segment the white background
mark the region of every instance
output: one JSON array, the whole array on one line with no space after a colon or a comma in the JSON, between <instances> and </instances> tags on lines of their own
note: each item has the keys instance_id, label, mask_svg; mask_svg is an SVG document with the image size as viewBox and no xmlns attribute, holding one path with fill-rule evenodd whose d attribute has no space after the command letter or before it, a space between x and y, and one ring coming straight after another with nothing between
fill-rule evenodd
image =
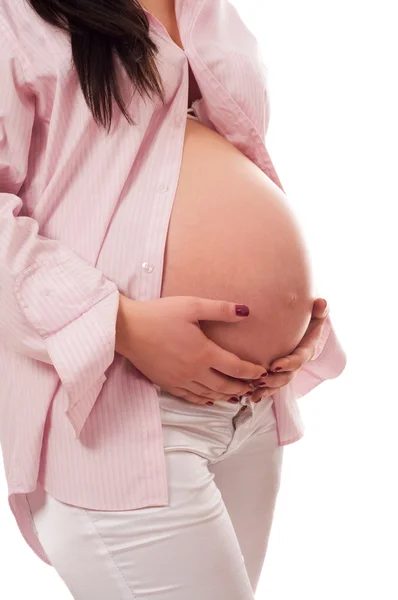
<instances>
[{"instance_id":1,"label":"white background","mask_svg":"<svg viewBox=\"0 0 398 600\"><path fill-rule=\"evenodd\" d=\"M271 120L267 145L283 185L303 225L312 254L319 292L329 301L333 323L348 355L348 367L339 379L324 383L299 402L307 429L303 440L286 449L284 474L269 551L257 598L277 600L315 600L398 599L397 540L398 536L397 449L397 384L395 378L398 370L396 290L398 247L397 237L398 157L397 22L393 14L393 1L321 0L234 0L243 17L262 44L271 93ZM0 475L1 570L0 597L5 600L34 599L66 600L71 598L50 567L44 566L25 544L8 509L4 476Z\"/></svg>"}]
</instances>

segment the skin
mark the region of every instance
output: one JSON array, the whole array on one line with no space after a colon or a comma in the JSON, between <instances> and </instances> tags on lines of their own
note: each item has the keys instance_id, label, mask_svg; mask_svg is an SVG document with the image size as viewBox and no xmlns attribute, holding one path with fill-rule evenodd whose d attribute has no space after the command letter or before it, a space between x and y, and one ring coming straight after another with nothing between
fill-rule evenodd
<instances>
[{"instance_id":1,"label":"skin","mask_svg":"<svg viewBox=\"0 0 398 600\"><path fill-rule=\"evenodd\" d=\"M224 138L192 118L187 120L182 163L168 231L161 296L193 296L246 304L250 309L250 317L237 324L210 322L201 322L201 327L206 336L223 348L245 360L271 368L271 363L292 353L303 338L310 323L314 300L310 261L302 235L285 195L263 172Z\"/></svg>"},{"instance_id":2,"label":"skin","mask_svg":"<svg viewBox=\"0 0 398 600\"><path fill-rule=\"evenodd\" d=\"M270 182L260 178L254 165L246 165L244 156L240 155L246 174L231 181L231 172L239 172L239 166L232 170L224 158L238 152L224 140L198 123L188 119L180 179L174 203L166 247L162 296L187 295L233 301L248 305L252 315L244 322L237 324L201 322L201 327L205 334L223 348L235 353L241 358L266 366L269 375L260 382L267 387L257 388L258 381L253 382L253 400L257 401L289 383L315 354L328 313L326 300L313 297L310 267L303 241L279 189ZM175 43L182 47L175 15L174 0L147 0L141 5L162 23ZM190 70L190 102L200 97L200 91ZM211 201L202 216L198 210L204 206L203 197L219 198L224 195L219 203ZM225 160L226 177L216 176ZM187 227L190 216L196 215L193 230ZM238 240L250 230L245 243L238 247ZM213 189L204 189L202 183L213 181ZM198 166L199 157L208 157L208 162ZM185 268L181 268L179 256L185 257ZM198 175L208 168L206 179ZM275 247L278 240L282 241L275 256ZM240 165L235 154L235 164ZM250 254L244 251L250 246ZM214 153L209 158L209 149ZM209 172L212 164L215 170ZM270 240L271 231L275 237ZM248 180L252 187L248 190ZM232 192L235 200L231 202Z\"/></svg>"}]
</instances>

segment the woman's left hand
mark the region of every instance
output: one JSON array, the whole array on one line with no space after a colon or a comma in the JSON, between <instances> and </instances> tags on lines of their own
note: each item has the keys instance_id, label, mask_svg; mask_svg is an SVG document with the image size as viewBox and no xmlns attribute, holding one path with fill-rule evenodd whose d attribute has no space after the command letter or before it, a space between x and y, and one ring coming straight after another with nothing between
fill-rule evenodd
<instances>
[{"instance_id":1,"label":"woman's left hand","mask_svg":"<svg viewBox=\"0 0 398 600\"><path fill-rule=\"evenodd\" d=\"M313 358L320 340L324 324L325 324L329 311L326 299L318 298L314 301L311 320L307 329L300 343L290 355L286 357L276 359L270 366L265 382L265 387L256 388L256 381L252 382L254 391L251 398L254 402L258 402L261 398L265 398L270 396L293 380L302 367Z\"/></svg>"}]
</instances>

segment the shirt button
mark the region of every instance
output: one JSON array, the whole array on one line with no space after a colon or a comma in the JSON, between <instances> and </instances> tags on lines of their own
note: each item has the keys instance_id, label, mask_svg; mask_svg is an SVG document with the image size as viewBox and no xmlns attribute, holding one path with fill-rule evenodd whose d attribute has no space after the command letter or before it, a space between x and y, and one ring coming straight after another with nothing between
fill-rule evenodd
<instances>
[{"instance_id":1,"label":"shirt button","mask_svg":"<svg viewBox=\"0 0 398 600\"><path fill-rule=\"evenodd\" d=\"M161 184L159 187L159 191L163 193L167 192L169 188L168 187L166 184Z\"/></svg>"},{"instance_id":2,"label":"shirt button","mask_svg":"<svg viewBox=\"0 0 398 600\"><path fill-rule=\"evenodd\" d=\"M181 126L183 122L184 118L180 115L177 115L174 120L176 125L179 126Z\"/></svg>"},{"instance_id":3,"label":"shirt button","mask_svg":"<svg viewBox=\"0 0 398 600\"><path fill-rule=\"evenodd\" d=\"M153 272L154 268L154 265L150 263L146 262L142 263L142 268L145 272L149 274Z\"/></svg>"}]
</instances>

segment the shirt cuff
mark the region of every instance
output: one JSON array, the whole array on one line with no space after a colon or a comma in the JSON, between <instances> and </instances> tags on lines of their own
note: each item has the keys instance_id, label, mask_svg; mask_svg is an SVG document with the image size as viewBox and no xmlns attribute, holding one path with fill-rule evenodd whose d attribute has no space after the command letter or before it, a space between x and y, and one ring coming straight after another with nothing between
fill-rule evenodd
<instances>
[{"instance_id":1,"label":"shirt cuff","mask_svg":"<svg viewBox=\"0 0 398 600\"><path fill-rule=\"evenodd\" d=\"M321 353L317 357L305 364L294 380L291 383L296 399L305 395L325 380L336 378L342 373L346 365L347 357L338 339L332 326L330 326L329 334L323 345Z\"/></svg>"},{"instance_id":2,"label":"shirt cuff","mask_svg":"<svg viewBox=\"0 0 398 600\"><path fill-rule=\"evenodd\" d=\"M318 359L324 348L331 332L332 328L331 319L330 321L330 316L328 316L323 326L320 338L314 355L312 359L311 360L313 361Z\"/></svg>"},{"instance_id":3,"label":"shirt cuff","mask_svg":"<svg viewBox=\"0 0 398 600\"><path fill-rule=\"evenodd\" d=\"M16 281L14 290L21 309L30 323L44 340L51 361L65 389L68 400L67 416L71 422L78 437L92 409L106 379L105 371L114 360L116 323L119 301L119 293L116 285L105 278L101 272L79 258L69 256L64 262L55 262L36 263L20 274Z\"/></svg>"}]
</instances>

